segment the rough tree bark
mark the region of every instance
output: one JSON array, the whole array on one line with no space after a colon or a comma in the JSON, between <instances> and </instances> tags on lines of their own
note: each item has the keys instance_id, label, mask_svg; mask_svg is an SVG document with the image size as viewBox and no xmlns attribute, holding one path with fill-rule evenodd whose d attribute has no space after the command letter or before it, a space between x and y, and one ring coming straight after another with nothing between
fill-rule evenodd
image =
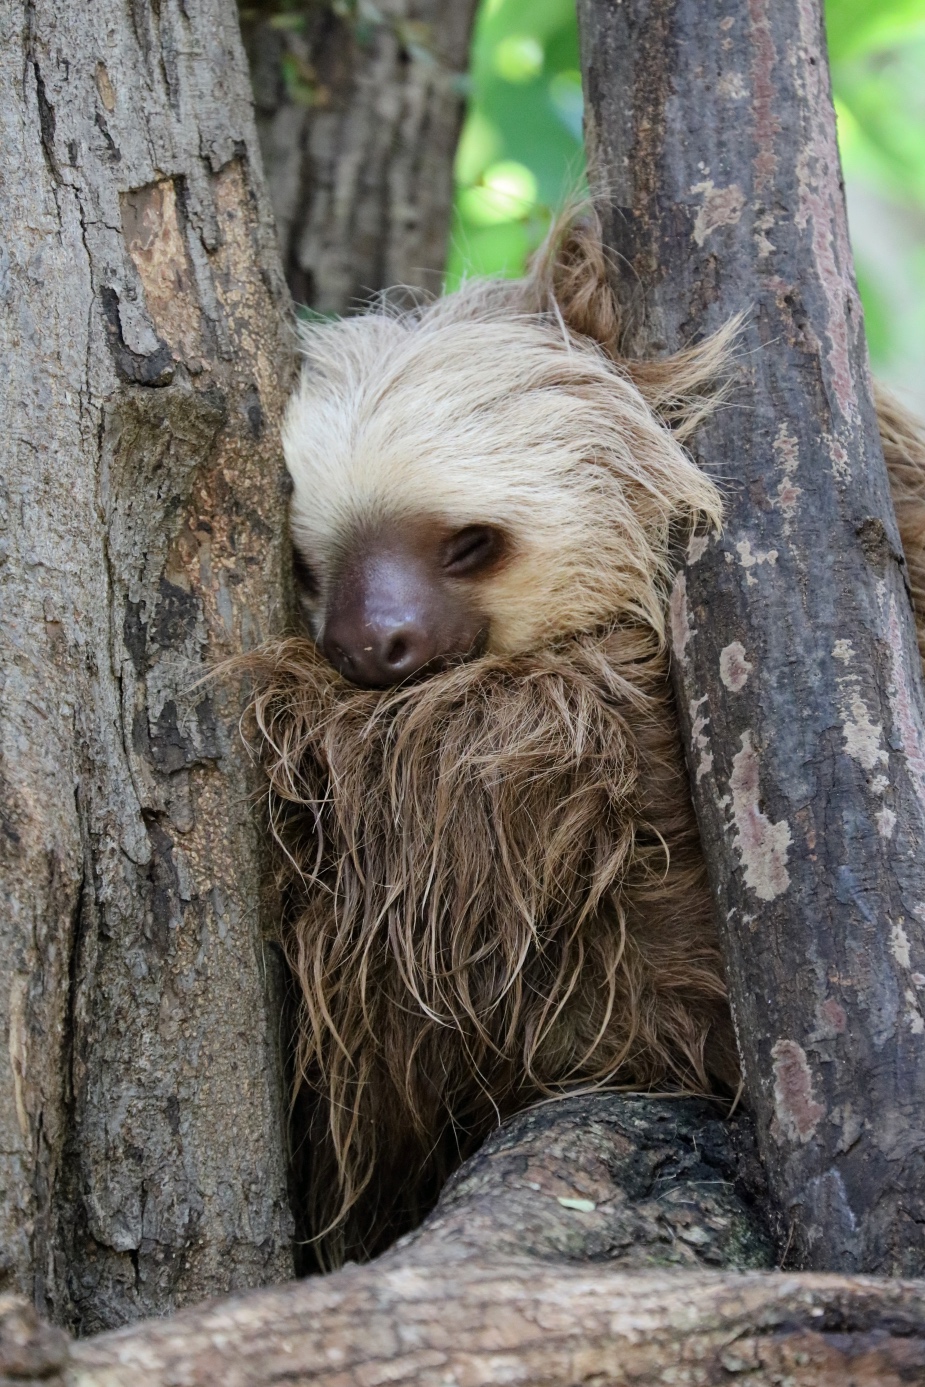
<instances>
[{"instance_id":1,"label":"rough tree bark","mask_svg":"<svg viewBox=\"0 0 925 1387\"><path fill-rule=\"evenodd\" d=\"M579 0L590 162L603 189L607 238L642 290L625 297L631 354L672 350L746 310L733 400L700 430L696 455L726 481L727 525L721 538L694 541L671 600L675 672L696 801L726 951L738 1038L771 1182L789 1220L797 1266L904 1274L925 1272L925 863L925 759L921 669L872 400L861 314L848 242L820 3L808 0L720 0L706 24L699 0Z\"/></svg>"},{"instance_id":2,"label":"rough tree bark","mask_svg":"<svg viewBox=\"0 0 925 1387\"><path fill-rule=\"evenodd\" d=\"M422 1229L373 1264L221 1302L75 1345L38 1324L23 1304L0 1300L0 1373L9 1382L43 1381L50 1387L193 1387L301 1384L360 1387L385 1382L431 1387L492 1387L501 1382L532 1387L696 1382L703 1387L746 1379L756 1387L843 1387L892 1387L925 1379L925 1284L710 1269L724 1261L743 1266L761 1264L766 1246L740 1178L752 1165L747 1148L736 1151L738 1136L704 1103L597 1096L544 1106L512 1120L448 1185L437 1209Z\"/></svg>"},{"instance_id":3,"label":"rough tree bark","mask_svg":"<svg viewBox=\"0 0 925 1387\"><path fill-rule=\"evenodd\" d=\"M261 177L242 50L231 0L100 0L12 0L0 10L0 113L5 166L0 191L3 392L2 553L2 882L0 1013L8 1062L0 1067L0 1238L5 1283L32 1295L45 1314L87 1331L292 1273L280 1067L272 997L274 965L263 938L263 851L248 803L254 782L234 732L236 694L196 685L215 660L277 631L284 597L284 491L276 428L292 365L283 323L287 300Z\"/></svg>"},{"instance_id":4,"label":"rough tree bark","mask_svg":"<svg viewBox=\"0 0 925 1387\"><path fill-rule=\"evenodd\" d=\"M463 85L476 0L379 0L376 5L335 6L328 0L310 0L280 16L279 0L263 0L257 5L242 5L243 32L251 63L259 134L285 269L295 299L323 312L346 313L373 292L399 284L438 292L444 267L453 192L452 165L463 112ZM273 27L281 17L289 24L301 18L302 28Z\"/></svg>"}]
</instances>

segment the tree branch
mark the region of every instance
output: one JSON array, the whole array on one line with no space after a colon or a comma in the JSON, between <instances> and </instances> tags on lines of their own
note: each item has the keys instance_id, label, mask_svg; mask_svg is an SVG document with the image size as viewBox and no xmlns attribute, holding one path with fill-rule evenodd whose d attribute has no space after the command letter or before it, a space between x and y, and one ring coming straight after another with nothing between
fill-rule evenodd
<instances>
[{"instance_id":1,"label":"tree branch","mask_svg":"<svg viewBox=\"0 0 925 1387\"><path fill-rule=\"evenodd\" d=\"M846 225L819 0L724 0L706 25L699 0L580 0L589 156L607 195L602 208L608 244L634 274L621 274L627 350L642 357L676 349L745 311L735 394L699 432L695 454L725 482L726 522L722 537L694 541L672 597L674 668L700 826L721 930L747 1087L773 1189L790 1223L798 1265L909 1274L925 1272L925 1122L918 1097L925 1089L925 857L925 744L921 670L901 548L880 446Z\"/></svg>"},{"instance_id":2,"label":"tree branch","mask_svg":"<svg viewBox=\"0 0 925 1387\"><path fill-rule=\"evenodd\" d=\"M74 1345L40 1323L22 1302L0 1302L0 1382L44 1382L52 1387L207 1387L312 1383L316 1387L365 1387L378 1382L444 1387L449 1383L562 1387L566 1384L695 1382L705 1387L745 1374L756 1387L786 1381L798 1387L850 1381L856 1387L895 1387L925 1371L925 1285L868 1279L705 1269L709 1261L755 1265L768 1251L748 1193L751 1164L747 1126L720 1122L714 1109L700 1101L599 1096L546 1105L521 1115L496 1134L450 1184L429 1222L377 1262L284 1287L231 1298Z\"/></svg>"},{"instance_id":3,"label":"tree branch","mask_svg":"<svg viewBox=\"0 0 925 1387\"><path fill-rule=\"evenodd\" d=\"M9 385L0 404L7 443L0 492L3 685L0 1024L10 1059L0 1067L0 1286L33 1295L46 1314L88 1332L292 1274L283 1065L278 1042L278 963L267 940L280 906L270 890L266 847L247 805L258 780L234 730L241 690L201 683L218 660L265 640L282 626L289 568L285 478L277 435L293 367L286 295L251 115L246 67L232 0L133 6L77 0L18 0L4 8L0 95L9 165L0 184L0 214L8 246L0 343Z\"/></svg>"}]
</instances>

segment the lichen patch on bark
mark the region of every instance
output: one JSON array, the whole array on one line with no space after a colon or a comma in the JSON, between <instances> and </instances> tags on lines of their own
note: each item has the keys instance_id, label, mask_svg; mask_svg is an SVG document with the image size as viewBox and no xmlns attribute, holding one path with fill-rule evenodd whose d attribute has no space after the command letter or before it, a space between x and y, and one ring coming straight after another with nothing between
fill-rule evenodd
<instances>
[{"instance_id":1,"label":"lichen patch on bark","mask_svg":"<svg viewBox=\"0 0 925 1387\"><path fill-rule=\"evenodd\" d=\"M716 188L710 179L693 185L690 192L703 195L703 201L695 219L693 229L693 236L698 246L702 246L709 235L720 226L733 225L739 221L745 206L745 198L741 188L736 183L724 188Z\"/></svg>"},{"instance_id":2,"label":"lichen patch on bark","mask_svg":"<svg viewBox=\"0 0 925 1387\"><path fill-rule=\"evenodd\" d=\"M783 530L785 534L789 533L791 521L803 490L793 481L799 464L799 454L797 441L785 420L779 425L773 444L774 453L779 463L782 474L773 504L784 514Z\"/></svg>"},{"instance_id":3,"label":"lichen patch on bark","mask_svg":"<svg viewBox=\"0 0 925 1387\"><path fill-rule=\"evenodd\" d=\"M888 755L882 744L883 728L881 723L873 723L870 712L856 688L845 689L841 706L844 744L846 752L866 770L873 770L876 766L888 764ZM846 681L839 680L840 685Z\"/></svg>"},{"instance_id":4,"label":"lichen patch on bark","mask_svg":"<svg viewBox=\"0 0 925 1387\"><path fill-rule=\"evenodd\" d=\"M790 879L787 865L788 851L792 840L790 826L786 819L774 824L760 808L759 758L752 744L752 732L748 731L741 736L741 749L734 758L730 784L733 820L737 831L735 844L739 851L747 885L761 900L772 901L788 889Z\"/></svg>"},{"instance_id":5,"label":"lichen patch on bark","mask_svg":"<svg viewBox=\"0 0 925 1387\"><path fill-rule=\"evenodd\" d=\"M673 652L676 658L683 661L687 644L695 633L691 625L688 611L686 578L683 572L679 572L675 579L670 599L669 612Z\"/></svg>"},{"instance_id":6,"label":"lichen patch on bark","mask_svg":"<svg viewBox=\"0 0 925 1387\"><path fill-rule=\"evenodd\" d=\"M908 970L911 965L909 942L908 937L903 927L903 923L900 921L892 925L890 933L891 949L893 956L902 968Z\"/></svg>"},{"instance_id":7,"label":"lichen patch on bark","mask_svg":"<svg viewBox=\"0 0 925 1387\"><path fill-rule=\"evenodd\" d=\"M904 928L904 924L901 919L892 925L890 931L890 947L892 955L898 965L909 975L913 986L904 988L904 998L906 1005L905 1020L913 1034L925 1034L925 1023L916 993L915 988L921 985L921 974L911 972L911 957L910 940Z\"/></svg>"},{"instance_id":8,"label":"lichen patch on bark","mask_svg":"<svg viewBox=\"0 0 925 1387\"><path fill-rule=\"evenodd\" d=\"M747 538L736 542L735 549L739 556L739 563L746 571L746 583L750 586L756 585L757 581L751 570L763 564L776 565L779 556L777 549L771 549L764 551L752 549L751 541Z\"/></svg>"},{"instance_id":9,"label":"lichen patch on bark","mask_svg":"<svg viewBox=\"0 0 925 1387\"><path fill-rule=\"evenodd\" d=\"M784 1134L793 1142L804 1144L814 1135L819 1122L825 1115L825 1107L814 1099L812 1077L805 1052L799 1044L789 1039L779 1039L772 1048L774 1080L774 1106L776 1119Z\"/></svg>"},{"instance_id":10,"label":"lichen patch on bark","mask_svg":"<svg viewBox=\"0 0 925 1387\"><path fill-rule=\"evenodd\" d=\"M920 1009L916 994L912 988L905 990L904 997L907 1005L906 1020L912 1033L917 1035L925 1034L925 1020Z\"/></svg>"},{"instance_id":11,"label":"lichen patch on bark","mask_svg":"<svg viewBox=\"0 0 925 1387\"><path fill-rule=\"evenodd\" d=\"M688 564L695 564L702 558L708 547L710 540L709 534L695 532L692 533L688 543L686 558Z\"/></svg>"},{"instance_id":12,"label":"lichen patch on bark","mask_svg":"<svg viewBox=\"0 0 925 1387\"><path fill-rule=\"evenodd\" d=\"M736 101L744 99L749 93L748 85L740 72L734 71L722 76L717 85L717 90L720 95L729 100Z\"/></svg>"},{"instance_id":13,"label":"lichen patch on bark","mask_svg":"<svg viewBox=\"0 0 925 1387\"><path fill-rule=\"evenodd\" d=\"M700 711L703 704L707 702L708 696L704 694L701 698L689 700L689 714L691 722L691 740L699 755L695 776L697 783L713 769L713 758L706 729L710 720L706 714Z\"/></svg>"},{"instance_id":14,"label":"lichen patch on bark","mask_svg":"<svg viewBox=\"0 0 925 1387\"><path fill-rule=\"evenodd\" d=\"M720 652L719 665L721 679L726 688L733 692L738 692L744 687L754 666L747 660L744 646L737 641L728 645Z\"/></svg>"}]
</instances>

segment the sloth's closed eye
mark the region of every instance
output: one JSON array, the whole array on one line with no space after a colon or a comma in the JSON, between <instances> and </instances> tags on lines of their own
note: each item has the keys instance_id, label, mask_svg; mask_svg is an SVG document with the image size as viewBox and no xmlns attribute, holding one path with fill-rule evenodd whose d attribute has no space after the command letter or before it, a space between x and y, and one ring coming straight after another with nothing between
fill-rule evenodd
<instances>
[{"instance_id":1,"label":"sloth's closed eye","mask_svg":"<svg viewBox=\"0 0 925 1387\"><path fill-rule=\"evenodd\" d=\"M502 532L493 526L477 524L464 527L445 543L443 555L443 567L446 572L455 577L472 576L488 568L503 556L505 549L505 538Z\"/></svg>"}]
</instances>

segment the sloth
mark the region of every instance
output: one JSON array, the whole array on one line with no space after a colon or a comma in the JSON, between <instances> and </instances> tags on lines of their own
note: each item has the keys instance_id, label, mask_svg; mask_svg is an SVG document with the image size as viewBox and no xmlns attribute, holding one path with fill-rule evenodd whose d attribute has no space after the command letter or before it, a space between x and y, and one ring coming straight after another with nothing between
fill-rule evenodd
<instances>
[{"instance_id":1,"label":"sloth","mask_svg":"<svg viewBox=\"0 0 925 1387\"><path fill-rule=\"evenodd\" d=\"M283 936L297 996L295 1080L305 1103L307 1216L324 1266L376 1254L424 1215L450 1173L501 1119L533 1103L587 1088L731 1095L738 1082L737 1057L706 876L668 677L664 611L673 568L690 533L721 525L721 493L683 446L718 395L736 324L692 349L650 363L621 360L616 309L598 229L589 217L552 235L524 280L469 283L445 298L399 311L384 304L350 319L303 328L304 369L284 423L284 450L293 485L291 524L300 600L308 633L264 647L253 656L255 734L269 780L269 812L287 904ZM900 408L881 404L881 425L915 597L925 597L925 443Z\"/></svg>"}]
</instances>

